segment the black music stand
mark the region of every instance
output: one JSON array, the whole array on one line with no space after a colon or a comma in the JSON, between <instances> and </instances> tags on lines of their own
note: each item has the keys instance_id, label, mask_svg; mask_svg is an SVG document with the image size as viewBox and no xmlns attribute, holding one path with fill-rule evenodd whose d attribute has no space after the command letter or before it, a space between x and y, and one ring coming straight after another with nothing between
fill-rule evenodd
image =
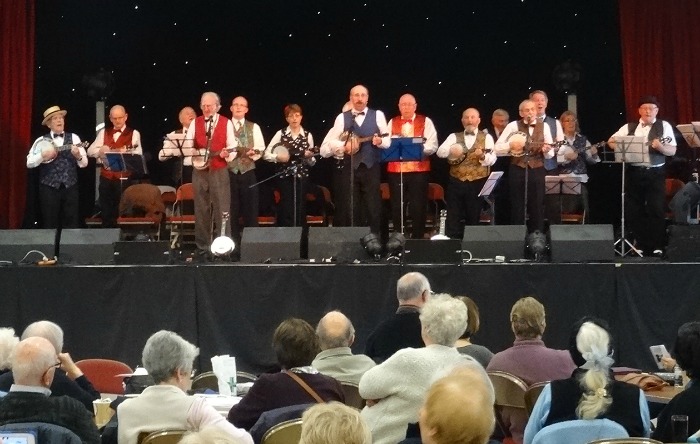
<instances>
[{"instance_id":1,"label":"black music stand","mask_svg":"<svg viewBox=\"0 0 700 444\"><path fill-rule=\"evenodd\" d=\"M144 157L141 154L127 153L109 152L105 154L108 169L115 172L126 172L130 173L130 178L135 179L139 179L147 174L147 170ZM128 178L123 178L120 180L125 180Z\"/></svg>"},{"instance_id":2,"label":"black music stand","mask_svg":"<svg viewBox=\"0 0 700 444\"><path fill-rule=\"evenodd\" d=\"M491 214L490 223L491 225L495 225L495 200L491 197L496 186L498 182L505 172L501 171L495 171L490 173L490 174L479 193L477 197L483 197L489 206L489 210Z\"/></svg>"},{"instance_id":3,"label":"black music stand","mask_svg":"<svg viewBox=\"0 0 700 444\"><path fill-rule=\"evenodd\" d=\"M392 137L390 146L380 151L380 162L398 162L421 161L423 158L423 145L425 140L421 137ZM401 214L400 233L404 234L404 198L403 169L400 173L400 196Z\"/></svg>"},{"instance_id":4,"label":"black music stand","mask_svg":"<svg viewBox=\"0 0 700 444\"><path fill-rule=\"evenodd\" d=\"M692 122L689 124L680 124L676 126L681 133L693 152L693 165L692 180L700 183L698 171L698 159L697 150L700 149L700 121L696 122ZM688 222L691 224L697 224L700 219L700 207L689 208ZM691 217L690 214L692 214L695 208L695 217Z\"/></svg>"},{"instance_id":5,"label":"black music stand","mask_svg":"<svg viewBox=\"0 0 700 444\"><path fill-rule=\"evenodd\" d=\"M555 176L545 176L545 195L557 195L559 206L559 221L550 221L550 225L556 222L561 223L562 205L562 195L581 195L582 187L581 177L572 175L559 175Z\"/></svg>"}]
</instances>

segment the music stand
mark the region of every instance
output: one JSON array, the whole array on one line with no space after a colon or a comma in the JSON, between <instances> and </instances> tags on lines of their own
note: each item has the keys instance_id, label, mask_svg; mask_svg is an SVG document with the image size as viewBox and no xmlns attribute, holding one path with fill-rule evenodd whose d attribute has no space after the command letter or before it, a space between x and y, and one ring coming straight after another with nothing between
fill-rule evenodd
<instances>
[{"instance_id":1,"label":"music stand","mask_svg":"<svg viewBox=\"0 0 700 444\"><path fill-rule=\"evenodd\" d=\"M582 186L581 177L573 175L561 175L553 176L549 175L545 177L545 194L554 195L558 195L559 207L559 222L561 222L562 206L562 195L581 195ZM555 222L550 221L550 225Z\"/></svg>"},{"instance_id":2,"label":"music stand","mask_svg":"<svg viewBox=\"0 0 700 444\"><path fill-rule=\"evenodd\" d=\"M614 136L615 146L615 163L620 163L622 172L621 179L622 183L621 190L621 237L615 241L614 246L616 253L623 257L632 252L643 258L643 253L625 238L625 196L626 164L630 163L641 166L649 166L649 152L647 146L648 144L646 138L642 136Z\"/></svg>"},{"instance_id":3,"label":"music stand","mask_svg":"<svg viewBox=\"0 0 700 444\"><path fill-rule=\"evenodd\" d=\"M677 129L680 131L690 148L693 148L693 169L692 176L694 181L699 182L698 175L698 162L697 149L700 148L700 121L698 122L692 122L689 124L681 124L677 125ZM700 210L696 210L696 215L700 214ZM698 216L694 219L697 220Z\"/></svg>"},{"instance_id":4,"label":"music stand","mask_svg":"<svg viewBox=\"0 0 700 444\"><path fill-rule=\"evenodd\" d=\"M424 139L421 137L392 137L390 146L380 151L380 162L398 162L421 161L423 158L423 147ZM404 196L403 173L403 169L400 170L400 200L401 212L400 233L404 234Z\"/></svg>"},{"instance_id":5,"label":"music stand","mask_svg":"<svg viewBox=\"0 0 700 444\"><path fill-rule=\"evenodd\" d=\"M495 199L492 199L491 196L498 182L505 172L502 171L495 171L490 173L490 174L479 193L477 197L483 197L489 206L491 214L490 223L491 225L495 225Z\"/></svg>"}]
</instances>

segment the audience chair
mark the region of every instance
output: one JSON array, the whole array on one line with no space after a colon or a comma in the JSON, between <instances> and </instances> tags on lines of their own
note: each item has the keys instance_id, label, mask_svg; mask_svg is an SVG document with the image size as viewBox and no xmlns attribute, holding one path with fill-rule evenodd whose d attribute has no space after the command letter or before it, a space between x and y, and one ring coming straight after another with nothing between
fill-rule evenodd
<instances>
[{"instance_id":1,"label":"audience chair","mask_svg":"<svg viewBox=\"0 0 700 444\"><path fill-rule=\"evenodd\" d=\"M361 397L359 393L358 385L350 382L341 382L341 386L344 393L345 399L345 404L352 407L362 410L366 404L366 400Z\"/></svg>"},{"instance_id":2,"label":"audience chair","mask_svg":"<svg viewBox=\"0 0 700 444\"><path fill-rule=\"evenodd\" d=\"M196 391L202 391L208 389L218 392L219 390L218 384L218 380L216 376L213 371L208 371L195 376L192 382L191 386L191 390Z\"/></svg>"},{"instance_id":3,"label":"audience chair","mask_svg":"<svg viewBox=\"0 0 700 444\"><path fill-rule=\"evenodd\" d=\"M292 420L300 420L304 412L316 403L306 403L282 407L266 411L261 414L259 418L249 431L253 439L254 443L259 444L263 441L263 437L272 429L276 426L284 422L288 422Z\"/></svg>"},{"instance_id":4,"label":"audience chair","mask_svg":"<svg viewBox=\"0 0 700 444\"><path fill-rule=\"evenodd\" d=\"M160 431L148 432L140 432L138 439L138 444L178 444L187 430L158 430Z\"/></svg>"},{"instance_id":5,"label":"audience chair","mask_svg":"<svg viewBox=\"0 0 700 444\"><path fill-rule=\"evenodd\" d=\"M195 216L193 212L194 206L194 192L192 183L185 183L178 188L176 192L176 200L173 206L172 215L166 218L166 225L170 232L170 238L171 248L176 248L179 244L180 246L188 240L193 243L194 235Z\"/></svg>"},{"instance_id":6,"label":"audience chair","mask_svg":"<svg viewBox=\"0 0 700 444\"><path fill-rule=\"evenodd\" d=\"M236 373L237 379L237 383L240 382L255 382L258 378L257 376L251 373L242 371L237 371Z\"/></svg>"},{"instance_id":7,"label":"audience chair","mask_svg":"<svg viewBox=\"0 0 700 444\"><path fill-rule=\"evenodd\" d=\"M587 444L662 444L662 442L654 439L649 438L630 437L626 438L606 439L591 441Z\"/></svg>"},{"instance_id":8,"label":"audience chair","mask_svg":"<svg viewBox=\"0 0 700 444\"><path fill-rule=\"evenodd\" d=\"M545 444L556 443L579 444L586 444L593 440L605 438L624 438L629 439L626 431L623 426L613 421L606 419L595 419L593 420L578 420L566 421L550 425L543 428L534 436L532 444Z\"/></svg>"},{"instance_id":9,"label":"audience chair","mask_svg":"<svg viewBox=\"0 0 700 444\"><path fill-rule=\"evenodd\" d=\"M526 409L529 417L540 394L546 385L549 384L549 381L542 382L536 383L527 388L524 397Z\"/></svg>"},{"instance_id":10,"label":"audience chair","mask_svg":"<svg viewBox=\"0 0 700 444\"><path fill-rule=\"evenodd\" d=\"M527 384L521 379L516 376L506 372L498 371L491 371L487 373L494 387L495 403L494 407L496 420L504 435L507 439L511 438L510 430L506 427L501 414L502 408L517 408L525 410L525 401L524 396L527 389Z\"/></svg>"},{"instance_id":11,"label":"audience chair","mask_svg":"<svg viewBox=\"0 0 700 444\"><path fill-rule=\"evenodd\" d=\"M265 433L262 439L262 444L298 444L300 440L302 421L301 419L293 419L277 424Z\"/></svg>"},{"instance_id":12,"label":"audience chair","mask_svg":"<svg viewBox=\"0 0 700 444\"><path fill-rule=\"evenodd\" d=\"M30 433L34 435L38 444L49 443L74 444L82 444L80 437L72 431L64 427L55 424L36 422L28 422L26 423L13 423L0 426L0 433Z\"/></svg>"},{"instance_id":13,"label":"audience chair","mask_svg":"<svg viewBox=\"0 0 700 444\"><path fill-rule=\"evenodd\" d=\"M130 374L134 372L128 365L122 362L114 360L96 358L98 359L87 359L76 362L77 365L98 392L121 395L124 395L123 378L115 376L122 374Z\"/></svg>"}]
</instances>

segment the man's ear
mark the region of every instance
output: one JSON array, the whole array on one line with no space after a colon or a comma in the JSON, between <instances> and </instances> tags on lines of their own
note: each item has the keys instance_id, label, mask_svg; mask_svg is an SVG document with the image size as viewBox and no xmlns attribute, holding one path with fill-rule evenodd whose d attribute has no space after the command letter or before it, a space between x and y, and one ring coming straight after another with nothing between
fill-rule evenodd
<instances>
[{"instance_id":1,"label":"man's ear","mask_svg":"<svg viewBox=\"0 0 700 444\"><path fill-rule=\"evenodd\" d=\"M349 346L352 346L354 343L355 339L355 335L353 334L350 339L349 342Z\"/></svg>"}]
</instances>

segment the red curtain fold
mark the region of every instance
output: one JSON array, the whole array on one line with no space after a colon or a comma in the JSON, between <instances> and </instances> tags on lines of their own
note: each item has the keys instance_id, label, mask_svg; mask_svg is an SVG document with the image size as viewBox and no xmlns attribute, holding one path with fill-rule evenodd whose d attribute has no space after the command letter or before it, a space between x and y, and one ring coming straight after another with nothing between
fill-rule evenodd
<instances>
[{"instance_id":1,"label":"red curtain fold","mask_svg":"<svg viewBox=\"0 0 700 444\"><path fill-rule=\"evenodd\" d=\"M34 84L35 35L35 0L13 0L0 2L0 229L17 228L21 225L24 211L27 172L26 165L26 154L31 142L31 124Z\"/></svg>"},{"instance_id":2,"label":"red curtain fold","mask_svg":"<svg viewBox=\"0 0 700 444\"><path fill-rule=\"evenodd\" d=\"M660 117L679 123L686 123L700 120L700 38L697 34L697 27L700 22L700 5L697 0L619 0L624 90L629 120L638 118L638 101L641 96L649 94L656 95L661 102Z\"/></svg>"}]
</instances>

